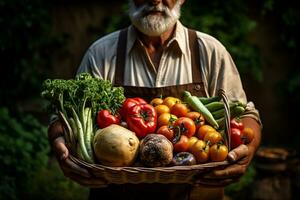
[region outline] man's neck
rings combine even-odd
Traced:
[[[157,49],[162,47],[166,45],[168,41],[172,38],[175,28],[175,24],[171,29],[158,36],[149,36],[144,34],[139,31],[136,32],[138,32],[138,36],[142,43],[144,44],[147,49]]]
[[[139,39],[143,44],[155,68],[158,69],[162,54],[165,46],[172,37],[175,29],[175,24],[171,29],[165,32],[159,36],[150,36],[146,35],[141,32],[137,30],[138,35]]]

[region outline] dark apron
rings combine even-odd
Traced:
[[[105,188],[91,189],[89,200],[107,199],[138,200],[136,199],[151,200],[174,200],[203,199],[207,200],[214,199],[218,200],[223,199],[223,188],[210,188],[210,189],[197,186],[193,186],[189,184],[158,184],[126,184],[118,185],[112,184]],[[115,86],[121,86],[125,88],[125,97],[141,97],[148,101],[148,102],[155,97],[164,96],[162,97],[172,96],[181,98],[182,91],[189,90],[193,95],[201,96],[205,96],[204,87],[201,76],[199,50],[196,33],[195,31],[189,30],[189,42],[191,53],[193,83],[156,88],[129,86],[124,86],[124,69],[126,57],[127,28],[120,32],[117,52],[116,67]]]

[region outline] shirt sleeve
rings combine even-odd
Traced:
[[[97,62],[95,56],[93,54],[91,49],[88,49],[85,54],[80,64],[76,74],[78,75],[79,74],[85,72],[89,73],[93,76],[96,77],[103,78],[101,72],[100,74],[100,70],[99,63],[97,63],[101,59],[97,58]]]
[[[246,109],[241,117],[250,117],[254,119],[261,125],[262,125],[260,118],[259,111],[255,107],[254,103],[248,100],[245,92],[243,88],[241,78],[236,66],[231,56],[225,48],[221,48],[219,52],[214,50],[212,58],[215,58],[215,60],[213,59],[210,61],[214,63],[210,70],[211,72],[208,85],[209,85],[209,90],[212,95],[217,95],[219,90],[219,89],[223,89],[226,93],[227,96],[230,101],[239,101],[246,104]]]

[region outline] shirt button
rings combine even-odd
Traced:
[[[201,85],[200,84],[196,84],[194,87],[195,90],[200,90],[201,89]]]

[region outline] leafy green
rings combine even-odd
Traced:
[[[65,118],[63,121],[67,127],[71,127],[71,130],[65,132],[65,139],[71,146],[71,150],[76,153],[77,152],[78,157],[90,163],[94,163],[93,153],[91,143],[93,141],[94,133],[93,126],[94,128],[94,122],[98,111],[104,109],[111,110],[112,113],[116,113],[119,109],[125,99],[123,87],[113,87],[111,83],[108,81],[93,77],[87,73],[81,73],[74,79],[69,80],[55,79],[54,80],[48,79],[44,81],[42,88],[41,96],[50,101],[50,105],[52,112],[62,112]],[[73,134],[74,131],[78,134]]]
[[[62,111],[67,117],[72,115],[71,107],[78,113],[83,106],[92,108],[92,116],[95,117],[96,113],[100,110],[105,109],[109,109],[115,114],[121,106],[125,98],[124,93],[124,89],[121,87],[113,87],[110,81],[104,80],[97,78],[92,77],[89,73],[81,73],[74,79],[69,80],[57,79],[48,79],[43,82],[41,96],[46,99],[50,101],[50,111],[53,112]]]

